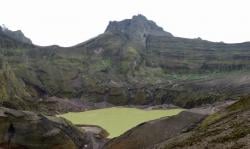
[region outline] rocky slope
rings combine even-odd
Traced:
[[[192,149],[199,148],[213,148],[217,149],[224,148],[237,148],[248,149],[250,146],[249,142],[250,140],[250,120],[249,122],[250,114],[250,101],[249,97],[247,97],[221,111],[209,116],[194,130],[180,135],[157,145],[155,145],[155,148],[162,148],[166,149],[173,148],[188,148]]]
[[[64,48],[56,46],[43,47],[32,45],[9,36],[0,31],[0,45],[1,73],[12,72],[12,77],[15,81],[5,81],[10,79],[3,78],[0,80],[6,84],[0,93],[4,98],[4,102],[8,102],[8,106],[18,108],[27,107],[28,104],[35,103],[34,110],[44,110],[52,104],[50,111],[54,108],[60,112],[61,108],[56,105],[61,101],[48,102],[47,98],[55,96],[59,98],[72,99],[86,103],[107,102],[117,105],[138,104],[143,105],[166,104],[172,104],[189,108],[206,103],[211,103],[219,100],[236,99],[243,95],[249,94],[250,90],[249,64],[250,52],[250,43],[228,44],[211,42],[199,39],[188,39],[175,37],[170,33],[165,31],[154,22],[141,15],[119,22],[111,22],[104,33],[96,37],[72,47]],[[17,105],[16,98],[26,106]],[[21,86],[22,89],[14,90],[15,86]],[[14,91],[15,98],[11,96]],[[75,106],[67,108],[72,110]],[[8,70],[5,69],[7,64]]]
[[[238,148],[247,149],[250,147],[250,102],[250,97],[245,97],[239,101],[209,116],[204,119],[205,115],[197,114],[190,112],[184,112],[176,116],[172,117],[168,119],[161,119],[145,123],[138,126],[130,130],[119,137],[113,139],[106,144],[104,148],[107,149],[136,149],[140,148],[151,149],[177,149],[181,148],[186,149],[205,149],[209,148],[218,149],[225,148],[240,149]],[[203,117],[204,120],[200,121]]]
[[[104,147],[104,149],[140,149],[149,148],[153,146],[155,144],[159,143],[163,140],[169,139],[175,136],[176,136],[182,132],[186,131],[193,127],[202,120],[205,116],[205,115],[189,112],[185,111],[180,113],[180,114],[176,116],[168,117],[157,120],[155,120],[141,124],[134,128],[133,128],[122,135],[109,141]]]

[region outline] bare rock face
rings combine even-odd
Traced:
[[[138,16],[133,16],[132,19],[127,19],[119,22],[115,21],[111,21],[108,26],[105,32],[118,33],[123,33],[129,36],[130,39],[138,41],[144,41],[148,35],[162,36],[173,37],[172,33],[166,32],[162,29],[164,28],[159,27],[155,22],[148,20],[145,16],[141,15],[136,15]]]
[[[3,31],[2,27],[0,25],[0,33],[4,32]]]
[[[1,32],[3,33],[9,37],[22,43],[31,44],[32,44],[32,41],[24,35],[22,31],[21,30],[13,31],[12,31],[5,27],[1,27],[0,30],[0,34]]]
[[[75,126],[66,120],[61,118],[47,116],[26,111],[20,111],[0,107],[0,148],[10,148],[27,149],[25,148],[34,149],[92,149],[93,147],[93,134],[80,129]],[[96,144],[97,141],[94,140]]]
[[[92,134],[94,135],[89,135],[90,140],[92,140],[92,148],[95,149],[101,149],[103,146],[108,140],[109,133],[104,129],[99,126],[95,125],[76,125],[80,128],[82,129],[87,133]]]

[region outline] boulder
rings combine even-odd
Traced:
[[[86,132],[94,135],[89,135],[93,145],[92,144],[93,149],[98,149],[102,148],[102,147],[108,140],[109,133],[104,129],[99,126],[95,125],[77,125],[78,127],[82,129]]]
[[[10,148],[37,149],[93,149],[93,142],[98,142],[92,139],[93,133],[87,132],[83,130],[78,128],[68,121],[62,118],[47,116],[41,114],[37,114],[33,112],[15,110],[1,107],[0,110],[0,148],[7,148],[12,147]]]

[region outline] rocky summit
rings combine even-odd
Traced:
[[[145,16],[141,15],[136,15],[138,16],[133,16],[132,19],[127,19],[119,22],[115,21],[111,21],[106,29],[106,33],[110,32],[111,33],[118,33],[126,34],[131,40],[135,40],[138,42],[145,42],[147,36],[151,35],[160,36],[172,37],[174,36],[170,33],[163,30],[163,28],[159,27],[155,22],[148,20]]]
[[[32,44],[32,41],[24,35],[22,31],[21,30],[13,31],[10,30],[4,26],[2,28],[0,25],[0,33],[4,34],[9,37],[22,43],[31,44]]]

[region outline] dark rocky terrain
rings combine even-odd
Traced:
[[[68,121],[64,119],[50,116],[46,116],[41,114],[36,114],[32,112],[26,111],[22,111],[5,108],[0,108],[0,148],[7,149],[69,149],[98,149],[100,145],[107,141],[104,137],[100,136],[97,138],[95,134],[90,131],[86,131],[83,129],[78,128]]]

